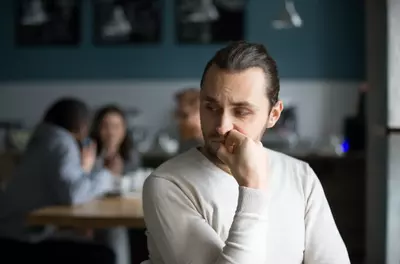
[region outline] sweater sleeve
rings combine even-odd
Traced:
[[[99,197],[112,190],[113,186],[113,175],[107,170],[103,169],[90,173],[89,174],[83,171],[80,160],[80,155],[78,147],[68,140],[59,143],[59,144],[52,154],[52,160],[48,162],[53,166],[52,172],[54,172],[51,176],[51,185],[57,195],[59,204],[78,204],[86,202]]]
[[[163,263],[174,264],[237,264],[260,263],[256,257],[257,244],[260,236],[267,223],[267,195],[262,191],[243,187],[239,187],[238,206],[226,241],[222,241],[219,236],[200,214],[190,200],[177,185],[165,179],[152,175],[145,181],[143,192],[143,206],[148,235],[154,245],[154,249],[149,248],[152,264],[159,264]],[[157,250],[162,261],[152,258],[152,250]]]
[[[307,165],[307,181],[306,194],[308,195],[307,200],[305,218],[306,239],[305,243],[304,264],[350,264],[348,253],[345,245],[337,228],[327,200],[320,182],[312,169]]]

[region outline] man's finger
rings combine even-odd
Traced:
[[[240,145],[246,138],[246,136],[235,129],[231,129],[233,130],[229,131],[225,139],[225,143],[224,145],[228,148],[233,148]]]

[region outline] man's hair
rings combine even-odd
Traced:
[[[90,111],[87,105],[82,101],[78,99],[72,98],[62,98],[53,103],[44,114],[43,122],[58,126],[63,128],[71,132],[79,132],[82,127],[82,125],[88,122],[90,117]]]
[[[232,43],[216,52],[216,53],[207,64],[204,70],[201,81],[201,87],[203,87],[204,79],[209,68],[214,64],[220,68],[220,69],[235,72],[240,72],[252,68],[260,68],[264,71],[266,79],[266,94],[269,99],[270,104],[273,106],[278,102],[279,98],[280,85],[277,66],[275,61],[269,54],[265,46],[261,44],[251,43],[244,41],[238,41]]]

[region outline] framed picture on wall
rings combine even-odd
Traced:
[[[16,5],[15,26],[15,41],[17,45],[28,46],[55,45],[79,45],[81,34],[80,27],[81,29],[81,8],[82,0],[15,0]]]
[[[178,43],[209,44],[214,43],[223,43],[237,40],[241,40],[245,38],[245,12],[247,0],[175,0],[175,17],[176,33]]]
[[[92,0],[93,4],[94,22],[94,43],[97,45],[119,44],[158,43],[161,41],[162,7],[162,0]]]

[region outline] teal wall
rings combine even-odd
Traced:
[[[91,4],[89,0],[83,0],[83,35],[80,47],[24,48],[14,46],[13,23],[13,0],[2,0],[0,4],[0,81],[44,79],[102,79],[135,78],[145,79],[152,78],[164,79],[169,78],[199,78],[206,62],[220,45],[179,45],[175,43],[173,13],[173,0],[164,0],[164,8],[163,43],[152,45],[101,47],[93,47],[92,42]],[[365,75],[364,14],[364,0],[299,0],[295,1],[298,10],[305,22],[303,28],[280,31],[272,30],[270,23],[282,10],[282,0],[248,0],[246,40],[264,43],[277,61],[281,78],[314,79],[363,80]]]

